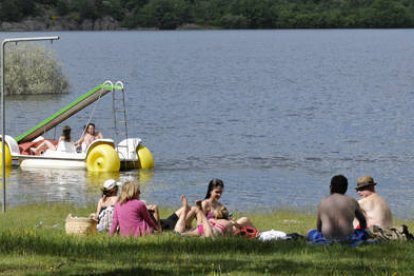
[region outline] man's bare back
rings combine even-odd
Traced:
[[[353,223],[354,218],[357,218],[361,224],[365,224],[365,220],[358,203],[355,199],[345,195],[337,193],[334,193],[321,201],[318,207],[318,216],[317,225],[318,231],[322,232],[325,238],[332,240],[343,240],[349,238],[352,234],[354,230]]]
[[[388,205],[384,199],[376,193],[370,195],[359,200],[359,204],[365,215],[367,222],[368,227],[372,227],[374,225],[380,226],[383,229],[392,227],[392,214],[390,209]]]

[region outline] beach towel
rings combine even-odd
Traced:
[[[234,232],[234,235],[239,236],[246,239],[255,239],[257,238],[259,234],[258,230],[254,227],[250,226],[242,226],[242,227]]]
[[[335,242],[347,243],[351,245],[353,247],[355,247],[365,242],[368,238],[368,233],[364,230],[354,230],[353,234],[349,237],[347,239],[341,240],[329,240],[324,237],[323,234],[316,229],[314,229],[309,231],[307,237],[309,241],[311,244],[320,245],[329,245]]]
[[[261,232],[258,237],[260,241],[265,241],[280,240],[284,240],[288,239],[288,235],[284,232],[275,230],[272,229],[272,230]]]

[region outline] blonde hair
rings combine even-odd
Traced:
[[[118,201],[121,205],[132,199],[137,199],[137,197],[140,191],[140,187],[139,186],[136,182],[132,181],[126,181],[122,186],[122,188],[121,193],[119,197],[119,201]]]
[[[228,219],[229,217],[229,213],[226,207],[224,206],[220,206],[218,209],[214,210],[214,218],[217,219]]]

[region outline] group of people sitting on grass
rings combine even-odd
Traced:
[[[168,230],[172,230],[184,236],[196,236],[209,237],[213,238],[217,236],[228,235],[239,235],[249,237],[256,236],[257,231],[253,226],[249,218],[243,217],[235,220],[224,205],[219,201],[224,190],[224,184],[222,180],[218,179],[212,179],[209,183],[206,196],[204,200],[197,200],[193,206],[190,206],[185,195],[181,195],[181,207],[165,219],[160,219],[158,205],[147,205],[144,201],[140,200],[140,189],[138,184],[133,181],[128,181],[124,183],[118,196],[119,185],[113,178],[105,181],[102,191],[102,196],[98,203],[96,214],[98,220],[97,231],[103,231],[108,230],[110,237],[118,232],[122,236],[134,236],[136,237],[150,234],[156,231],[160,232]],[[196,227],[193,227],[193,221],[196,221]]]
[[[118,189],[119,185],[114,179],[108,179],[104,184],[96,213],[98,221],[97,231],[109,231],[110,237],[118,232],[122,236],[142,236],[158,231],[172,230],[183,236],[196,236],[213,238],[219,236],[225,236],[237,235],[254,238],[260,235],[248,217],[234,219],[225,206],[219,201],[224,190],[224,182],[219,179],[212,179],[209,183],[206,196],[203,200],[197,200],[193,206],[189,205],[186,195],[181,196],[181,207],[168,217],[164,219],[160,219],[157,205],[148,205],[140,199],[140,189],[138,184],[133,181],[124,182],[118,197]],[[358,177],[356,189],[361,199],[358,201],[351,197],[345,195],[348,187],[348,179],[342,175],[336,175],[331,179],[330,190],[330,195],[321,201],[318,207],[316,228],[308,232],[307,239],[311,242],[317,244],[329,244],[335,241],[357,243],[372,238],[395,239],[413,239],[406,226],[399,228],[393,227],[391,210],[385,200],[377,194],[375,188],[376,184],[371,176]],[[196,227],[193,226],[193,221],[196,221]]]
[[[317,228],[310,231],[307,236],[310,241],[317,244],[328,244],[334,241],[347,241],[357,244],[370,238],[386,238],[387,234],[396,236],[395,239],[402,238],[412,238],[406,227],[402,229],[393,228],[392,215],[390,208],[384,199],[377,193],[375,188],[376,184],[371,176],[362,176],[357,179],[357,185],[355,188],[360,198],[359,202],[345,194],[348,188],[348,181],[346,177],[342,175],[336,175],[331,179],[330,190],[330,195],[321,201],[318,207],[317,218]]]

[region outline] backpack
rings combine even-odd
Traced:
[[[255,239],[257,238],[259,233],[257,229],[255,227],[249,226],[241,226],[239,230],[235,232],[235,235],[239,236],[246,239]]]

